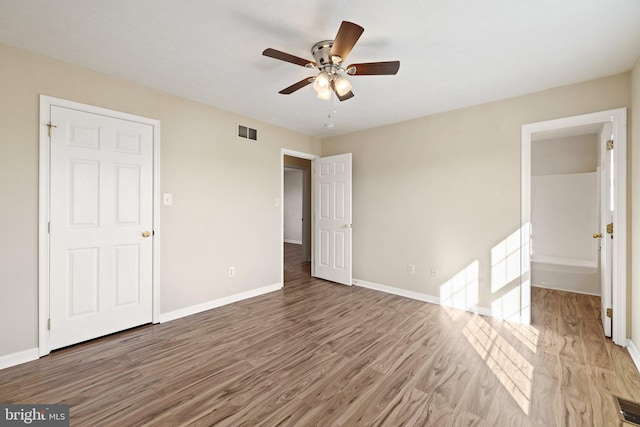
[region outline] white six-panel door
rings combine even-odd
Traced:
[[[352,190],[352,154],[348,153],[314,160],[314,262],[314,276],[320,278],[347,285],[352,285],[352,208],[351,198]]]
[[[152,322],[153,127],[149,125],[61,107],[51,106],[52,131],[50,141],[50,320],[50,348],[55,349],[143,324]]]

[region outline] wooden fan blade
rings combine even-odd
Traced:
[[[285,94],[287,95],[292,93],[308,85],[313,81],[313,77],[309,77],[302,80],[278,92],[281,94]]]
[[[349,65],[346,69],[349,75],[394,75],[398,72],[400,65],[400,61],[389,61],[387,62],[379,62],[367,63],[353,64]]]
[[[305,67],[309,64],[315,67],[316,66],[315,62],[311,61],[280,51],[270,48],[264,50],[262,54],[266,56],[288,62]]]
[[[353,97],[354,97],[354,95],[352,91],[350,91],[344,95],[339,95],[335,87],[335,85],[333,81],[331,83],[331,87],[336,96],[341,102],[349,99]]]
[[[330,52],[330,56],[339,56],[344,61],[349,54],[363,32],[364,28],[354,23],[347,21],[343,21],[341,25],[334,41]]]

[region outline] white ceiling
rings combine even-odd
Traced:
[[[640,0],[306,0],[108,0],[0,0],[0,43],[15,46],[310,135],[323,137],[354,131],[628,71],[640,55]],[[350,20],[366,29],[345,63],[401,60],[400,72],[395,76],[351,76],[355,98],[338,104],[332,118],[328,119],[330,102],[317,100],[310,85],[290,95],[278,95],[278,91],[312,74],[311,70],[260,55],[267,46],[312,60],[309,50],[314,43],[334,37],[342,20]],[[328,122],[336,123],[332,129],[323,125]]]

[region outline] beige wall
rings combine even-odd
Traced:
[[[280,282],[280,208],[275,207],[275,199],[280,197],[281,147],[315,154],[319,153],[319,140],[218,109],[105,76],[101,74],[0,45],[0,304],[0,356],[37,347],[38,126],[39,95],[44,94],[161,120],[161,191],[173,193],[174,205],[162,208],[161,313],[167,312]],[[258,128],[259,143],[235,138],[236,122]],[[236,266],[236,277],[227,278],[227,267]]]
[[[597,170],[599,154],[598,133],[591,134],[535,141],[532,141],[531,148],[531,176],[575,173],[594,172]]]
[[[520,227],[520,161],[521,125],[529,123],[610,109],[630,106],[630,84],[629,73],[436,115],[360,132],[324,139],[322,145],[322,156],[353,152],[353,254],[354,278],[440,297],[440,286],[461,272],[467,272],[457,278],[474,286],[473,269],[479,265],[479,305],[484,308],[497,307],[517,286],[513,274],[509,274],[509,284],[492,290],[492,265],[500,261],[496,249]],[[417,265],[415,275],[408,274],[407,267],[409,263]],[[431,277],[431,268],[438,268],[438,277]]]
[[[637,349],[640,348],[640,196],[638,192],[640,188],[640,148],[640,57],[634,67],[631,74],[631,99],[632,104],[630,126],[631,131],[630,150],[632,164],[631,169],[631,177],[632,181],[630,189],[632,200],[631,227],[632,238],[631,241],[631,255],[632,283],[631,290],[630,309],[631,327],[630,336]]]
[[[302,170],[285,167],[284,175],[283,194],[283,216],[284,240],[301,242],[303,234],[303,191],[304,171]]]

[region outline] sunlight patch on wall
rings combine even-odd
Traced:
[[[488,323],[480,315],[474,315],[464,328],[463,333],[468,341],[502,385],[526,415],[529,414],[532,390],[533,366]]]
[[[528,324],[530,320],[530,270],[529,265],[531,242],[531,229],[530,224],[525,224],[493,247],[491,251],[491,291],[494,296],[491,306],[491,313],[495,317]]]
[[[491,251],[491,291],[494,293],[513,281],[517,279],[520,275],[521,265],[521,254],[520,250],[521,246],[521,230],[519,229],[493,247]]]
[[[521,238],[521,267],[522,271],[521,274],[523,276],[527,275],[530,271],[530,255],[532,252],[532,227],[533,227],[531,223],[525,223],[519,231]]]
[[[521,322],[521,315],[520,310],[521,302],[520,285],[510,290],[500,297],[496,298],[491,304],[491,311],[493,316],[497,318],[517,322]]]
[[[521,280],[521,299],[520,320],[522,323],[529,324],[531,320],[531,279],[530,258],[532,251],[532,225],[529,221],[521,227]]]
[[[531,320],[531,294],[530,277],[530,273],[525,273],[522,278],[520,289],[521,294],[520,299],[520,313],[519,318],[517,321],[525,324],[529,324]]]
[[[479,299],[479,261],[475,260],[470,264],[440,286],[440,303],[445,306],[466,310],[473,308],[478,304]]]

